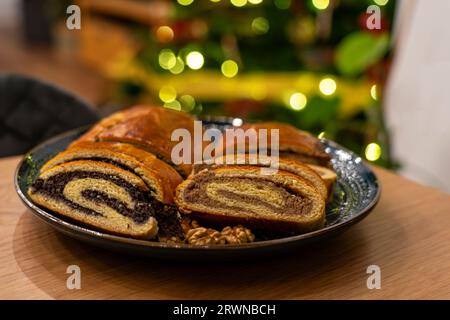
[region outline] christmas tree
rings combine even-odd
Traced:
[[[222,115],[255,120],[283,121],[326,138],[334,140],[378,164],[388,167],[394,167],[389,151],[389,140],[383,120],[381,101],[390,59],[390,33],[395,5],[393,0],[308,0],[304,1],[284,0],[178,0],[173,5],[168,21],[151,29],[136,26],[133,33],[140,44],[138,52],[124,57],[109,69],[109,74],[121,81],[121,94],[134,101],[160,101],[166,107],[201,115]]]

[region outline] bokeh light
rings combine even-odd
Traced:
[[[384,6],[390,1],[388,0],[374,0],[375,4],[379,5],[380,6]]]
[[[237,7],[242,7],[246,5],[247,4],[247,0],[230,0],[231,4]]]
[[[232,125],[237,127],[242,126],[243,122],[244,121],[240,118],[234,118],[232,121]]]
[[[172,101],[164,103],[164,107],[167,108],[172,109],[177,111],[181,111],[181,103],[179,101],[175,100]]]
[[[334,94],[337,88],[337,85],[335,80],[331,78],[325,78],[320,81],[319,86],[320,91],[325,95],[330,95]]]
[[[370,143],[366,146],[365,153],[366,159],[370,161],[375,161],[379,159],[381,155],[381,147],[376,143]]]
[[[177,1],[180,5],[187,6],[193,3],[194,0],[177,0]]]
[[[371,87],[370,91],[371,97],[375,100],[379,99],[378,98],[377,93],[377,85],[375,84]]]
[[[164,43],[166,43],[172,41],[174,37],[174,33],[172,29],[168,26],[160,26],[156,31],[156,36],[159,42]]]
[[[196,103],[194,97],[193,97],[190,95],[182,95],[178,100],[180,101],[182,110],[188,112],[192,111],[194,108]]]
[[[312,3],[314,7],[320,10],[325,10],[329,5],[330,1],[328,0],[312,0]]]
[[[324,132],[326,131],[323,131],[319,133],[318,137],[319,139],[323,139],[324,138],[326,133]]]
[[[255,4],[259,4],[263,2],[263,0],[248,0],[249,3],[257,5]]]
[[[264,34],[268,32],[269,28],[269,24],[268,20],[263,17],[258,17],[254,19],[253,20],[251,25],[253,32],[255,32],[257,34]]]
[[[203,66],[204,62],[204,58],[202,54],[200,52],[196,51],[191,51],[186,57],[186,63],[190,69],[196,70],[200,69]]]
[[[304,109],[307,103],[307,99],[305,95],[303,93],[297,92],[290,96],[289,103],[290,107],[294,110],[298,111]]]
[[[237,75],[238,71],[238,65],[235,61],[231,60],[227,60],[221,64],[221,71],[224,76],[226,77],[231,78]]]
[[[175,100],[177,96],[177,93],[175,89],[171,86],[164,86],[160,89],[159,93],[159,97],[163,102],[167,103],[171,102]]]
[[[176,63],[176,57],[172,50],[168,49],[164,49],[159,52],[158,60],[160,67],[167,70],[174,67]]]
[[[184,69],[184,65],[185,67],[183,60],[179,57],[177,57],[176,60],[176,62],[173,67],[172,67],[168,70],[173,74],[180,74]]]

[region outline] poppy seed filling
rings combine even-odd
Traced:
[[[144,223],[155,214],[155,209],[162,205],[148,192],[142,191],[132,184],[117,176],[99,172],[85,171],[71,171],[57,174],[45,180],[41,179],[37,179],[32,186],[32,192],[36,193],[40,193],[46,196],[62,201],[73,209],[77,210],[89,215],[103,216],[103,214],[88,208],[86,208],[68,199],[64,195],[64,189],[67,183],[74,180],[88,178],[105,180],[109,181],[126,190],[135,203],[135,207],[131,209],[122,201],[110,197],[105,193],[100,191],[87,189],[82,191],[81,194],[85,199],[105,204],[115,210],[122,215],[131,218],[134,222],[139,224]]]

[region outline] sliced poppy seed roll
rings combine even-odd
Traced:
[[[51,210],[85,224],[113,233],[136,238],[172,237],[183,238],[178,212],[173,204],[174,189],[183,180],[174,169],[151,154],[130,145],[102,142],[83,142],[59,154],[44,165],[38,178],[32,185],[29,191],[30,197],[38,204]]]

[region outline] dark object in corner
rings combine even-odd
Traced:
[[[40,142],[59,133],[82,126],[95,123],[99,118],[96,112],[91,106],[72,95],[52,85],[33,79],[18,75],[0,75],[0,157],[23,154]]]

